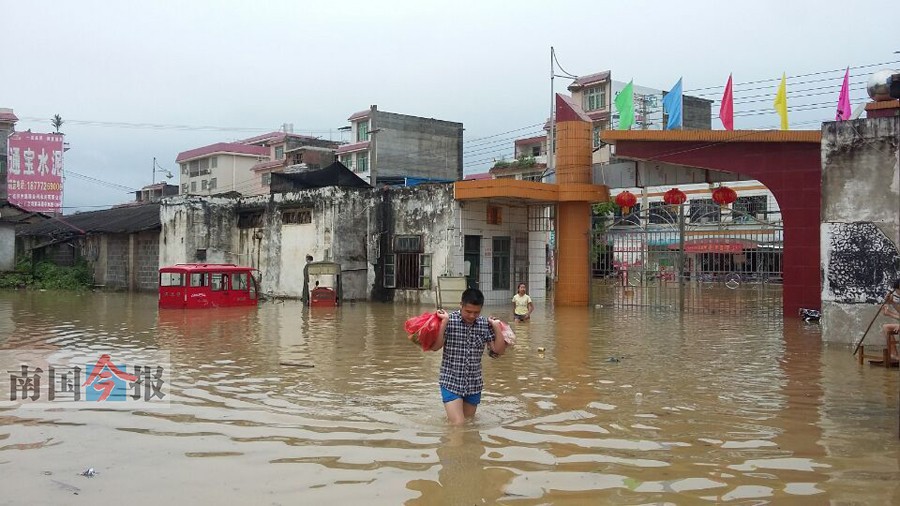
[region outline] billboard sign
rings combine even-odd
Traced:
[[[17,132],[9,137],[7,173],[8,178],[8,201],[27,210],[37,212],[60,213],[62,204],[63,177],[63,135],[26,132]]]

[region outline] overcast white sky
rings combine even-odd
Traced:
[[[886,2],[808,1],[458,1],[219,1],[197,0],[134,2],[108,1],[35,2],[0,0],[4,59],[0,88],[0,107],[11,107],[20,119],[17,130],[52,131],[49,118],[59,113],[66,122],[62,129],[72,149],[66,154],[66,170],[135,189],[151,182],[152,159],[177,174],[175,158],[180,151],[279,129],[283,122],[293,123],[295,132],[336,138],[348,115],[376,103],[381,110],[464,122],[467,172],[485,172],[491,158],[511,154],[513,139],[537,134],[550,109],[549,48],[554,45],[562,68],[579,76],[611,68],[614,79],[667,90],[683,75],[685,92],[719,100],[729,73],[734,72],[736,128],[774,128],[779,121],[771,105],[777,83],[741,84],[788,75],[788,98],[791,111],[791,128],[818,128],[817,121],[832,120],[843,71],[789,79],[793,76],[900,60],[900,36]],[[68,176],[64,204],[67,213],[88,206],[107,206],[133,199],[121,189]],[[865,80],[879,66],[851,70],[853,106],[865,100]],[[564,91],[568,81],[556,79],[556,91]],[[477,139],[515,130],[486,140]]]

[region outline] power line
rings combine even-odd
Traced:
[[[794,75],[785,77],[787,80],[826,74],[848,70],[845,68]],[[759,80],[733,83],[735,87],[746,85],[775,82],[780,82],[781,78],[777,78],[763,79]],[[888,62],[874,63],[855,66],[850,66],[849,69],[852,70],[868,68],[887,65],[892,65],[900,62],[900,61],[890,61]],[[684,90],[685,93],[697,91],[720,89],[724,89],[724,85],[719,86],[714,86]]]

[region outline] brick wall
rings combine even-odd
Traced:
[[[159,247],[159,231],[154,231],[142,232],[135,235],[135,253],[136,289],[143,291],[156,291],[158,287]]]
[[[121,234],[119,235],[109,235],[107,239],[107,262],[106,285],[108,289],[128,289],[128,264],[129,242],[128,235]]]

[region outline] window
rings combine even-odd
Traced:
[[[208,189],[212,190],[217,188],[217,178],[211,178],[209,181]]]
[[[494,237],[492,241],[493,243],[493,257],[492,290],[506,290],[510,289],[510,252],[511,242],[509,237]]]
[[[233,273],[231,276],[231,286],[232,290],[240,290],[244,291],[248,290],[248,277],[247,273]]]
[[[197,191],[197,188],[196,181],[192,181],[190,184],[190,191],[193,193]]]
[[[189,163],[189,175],[190,177],[194,177],[199,175],[199,160],[195,160],[190,162]]]
[[[209,174],[209,166],[210,162],[209,158],[206,158],[199,160],[199,175],[204,175]]]
[[[202,180],[201,183],[201,190],[205,191],[206,190],[208,189],[208,181],[206,180]]]
[[[421,237],[417,235],[399,235],[394,238],[393,249],[393,253],[418,253],[422,252]]]
[[[605,85],[601,85],[588,88],[584,91],[583,100],[583,106],[585,111],[592,111],[606,108],[606,100]]]
[[[210,289],[213,291],[220,291],[227,290],[227,274],[219,273],[212,273],[210,276]]]
[[[353,170],[354,165],[353,164],[353,157],[352,153],[347,155],[341,155],[340,160],[341,163],[348,168],[352,170]]]
[[[696,199],[694,200],[690,200],[689,213],[689,218],[692,223],[720,222],[720,207],[711,199]]]
[[[361,152],[357,154],[357,163],[356,172],[367,172],[369,169],[368,156],[368,152]]]
[[[179,273],[160,273],[160,286],[183,286],[183,280],[184,282],[183,274]]]
[[[291,224],[309,224],[313,221],[311,219],[312,209],[287,209],[282,211],[282,224],[286,225]]]
[[[768,204],[766,195],[760,195],[756,196],[748,196],[738,197],[732,207],[734,212],[732,221],[741,222],[751,221],[755,219],[764,220],[767,218]]]
[[[256,212],[242,213],[238,215],[238,228],[258,228],[262,226],[263,220],[263,214],[260,210]]]
[[[274,151],[274,158],[278,160],[283,159],[284,157],[284,146],[280,145],[279,146],[275,146]]]
[[[184,175],[188,175],[188,164],[186,163],[182,163],[180,164],[181,170],[181,174]]]
[[[419,280],[418,287],[421,289],[431,289],[431,255],[423,254],[419,256]]]
[[[191,273],[190,280],[190,287],[199,287],[206,286],[207,278],[207,273]]]
[[[271,173],[265,173],[261,175],[261,184],[264,186],[269,186],[271,182]]]
[[[487,216],[486,218],[487,224],[496,225],[502,224],[502,209],[497,206],[492,206],[488,205],[487,208]]]
[[[386,255],[384,269],[384,288],[396,288],[396,260],[395,255],[389,254],[391,255]]]
[[[217,161],[218,157],[217,156],[213,156],[209,158],[209,166],[212,170],[212,168],[217,168]]]
[[[592,129],[592,147],[596,148],[600,147],[600,136],[602,129],[601,125],[597,125],[595,124]]]
[[[386,255],[384,275],[385,288],[416,289],[431,289],[431,254],[422,254],[422,245],[421,236],[415,235],[399,235],[394,237],[392,246],[394,254]]]
[[[539,145],[531,147],[533,148],[531,152],[532,156],[536,157],[541,155],[541,146]]]
[[[677,223],[678,207],[668,205],[663,202],[650,202],[649,207],[649,222],[655,224],[672,224]]]
[[[629,215],[624,215],[621,208],[617,206],[614,213],[616,225],[641,225],[641,221],[639,215],[641,207],[641,203],[636,203],[630,210]]]
[[[357,123],[357,142],[367,141],[369,137],[369,124],[368,119]]]
[[[181,192],[182,194],[186,194],[188,193],[188,189],[189,187],[187,183],[181,185]]]
[[[522,180],[525,181],[542,182],[542,172],[533,172],[531,173],[523,173],[521,177]]]

